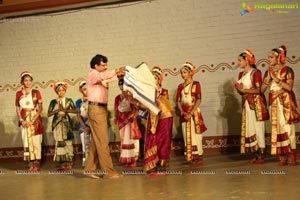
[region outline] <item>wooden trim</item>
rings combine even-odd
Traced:
[[[69,8],[74,8],[72,9],[83,7],[95,5],[119,3],[131,2],[130,1],[118,0],[50,0],[52,1],[46,0],[40,0],[42,1],[27,2],[15,4],[5,4],[5,1],[0,4],[0,15],[9,14],[13,14],[24,13],[28,12],[32,13],[45,10],[51,11],[57,11]]]

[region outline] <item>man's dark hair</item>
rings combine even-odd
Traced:
[[[108,57],[98,54],[92,58],[90,62],[90,66],[93,70],[94,69],[96,64],[100,65],[101,60],[103,63],[107,63],[108,59],[106,58]]]

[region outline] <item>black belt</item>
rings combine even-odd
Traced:
[[[104,103],[94,102],[89,101],[88,104],[90,105],[94,105],[98,106],[105,107],[108,105]]]

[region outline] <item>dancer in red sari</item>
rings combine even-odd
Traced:
[[[16,112],[19,119],[19,123],[21,130],[22,137],[24,149],[24,160],[29,162],[28,171],[40,171],[41,151],[42,135],[44,131],[42,124],[41,116],[42,108],[42,98],[39,90],[32,89],[32,82],[33,78],[31,73],[27,71],[21,72],[21,83],[24,88],[16,93]]]
[[[155,79],[156,84],[157,98],[157,104],[161,111],[159,115],[156,115],[150,111],[148,117],[146,133],[145,146],[144,171],[148,171],[149,175],[157,175],[157,171],[164,172],[169,165],[168,162],[170,158],[172,135],[173,117],[174,113],[172,104],[169,100],[168,90],[164,89],[161,85],[163,80],[162,70],[160,66],[156,66],[152,68],[152,73]]]
[[[294,73],[293,69],[285,65],[286,56],[287,50],[286,46],[283,45],[278,48],[275,48],[270,51],[268,55],[268,58],[270,65],[269,69],[265,73],[262,87],[260,91],[265,92],[269,87],[269,108],[271,115],[271,123],[272,127],[271,136],[271,155],[279,155],[279,165],[288,165],[292,166],[296,165],[296,144],[295,123],[298,123],[300,119],[299,113],[297,111],[297,107],[295,95],[293,91],[294,79]]]
[[[121,151],[119,161],[120,163],[125,164],[125,168],[134,168],[137,166],[137,162],[139,155],[139,140],[142,136],[138,126],[137,120],[138,108],[134,104],[130,102],[131,96],[127,96],[128,92],[123,91],[123,84],[124,80],[122,76],[119,79],[119,86],[122,92],[122,93],[115,97],[114,109],[115,113],[115,122],[118,126],[120,135],[120,140],[121,144],[120,151]]]
[[[192,62],[187,62],[182,65],[181,70],[181,77],[183,78],[184,82],[178,85],[176,100],[178,108],[181,114],[180,117],[180,121],[182,129],[183,136],[185,144],[185,158],[189,163],[190,161],[192,166],[199,165],[199,166],[203,165],[203,157],[202,138],[202,134],[207,130],[199,107],[201,103],[201,87],[199,82],[193,80],[193,76],[195,73],[195,67]]]

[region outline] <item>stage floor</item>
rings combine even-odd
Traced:
[[[26,166],[25,162],[9,163],[0,163],[0,189],[1,199],[10,200],[14,199],[47,200],[55,200],[62,199],[66,200],[83,199],[149,199],[153,200],[160,199],[207,199],[211,200],[220,199],[245,199],[249,200],[254,199],[289,199],[287,200],[299,199],[300,175],[300,165],[292,167],[286,166],[278,166],[276,157],[266,157],[266,163],[262,165],[249,165],[247,162],[250,156],[244,156],[237,154],[232,155],[206,155],[204,158],[204,167],[192,167],[179,156],[172,158],[170,162],[170,168],[166,171],[167,175],[158,177],[149,177],[142,171],[141,164],[135,169],[126,172],[122,166],[114,160],[115,167],[119,172],[124,174],[123,178],[115,179],[105,179],[107,178],[93,179],[89,178],[83,175],[83,169],[80,161],[76,161],[72,172],[67,174],[55,174],[56,164],[51,162],[43,163],[41,174],[29,174],[23,173]]]

